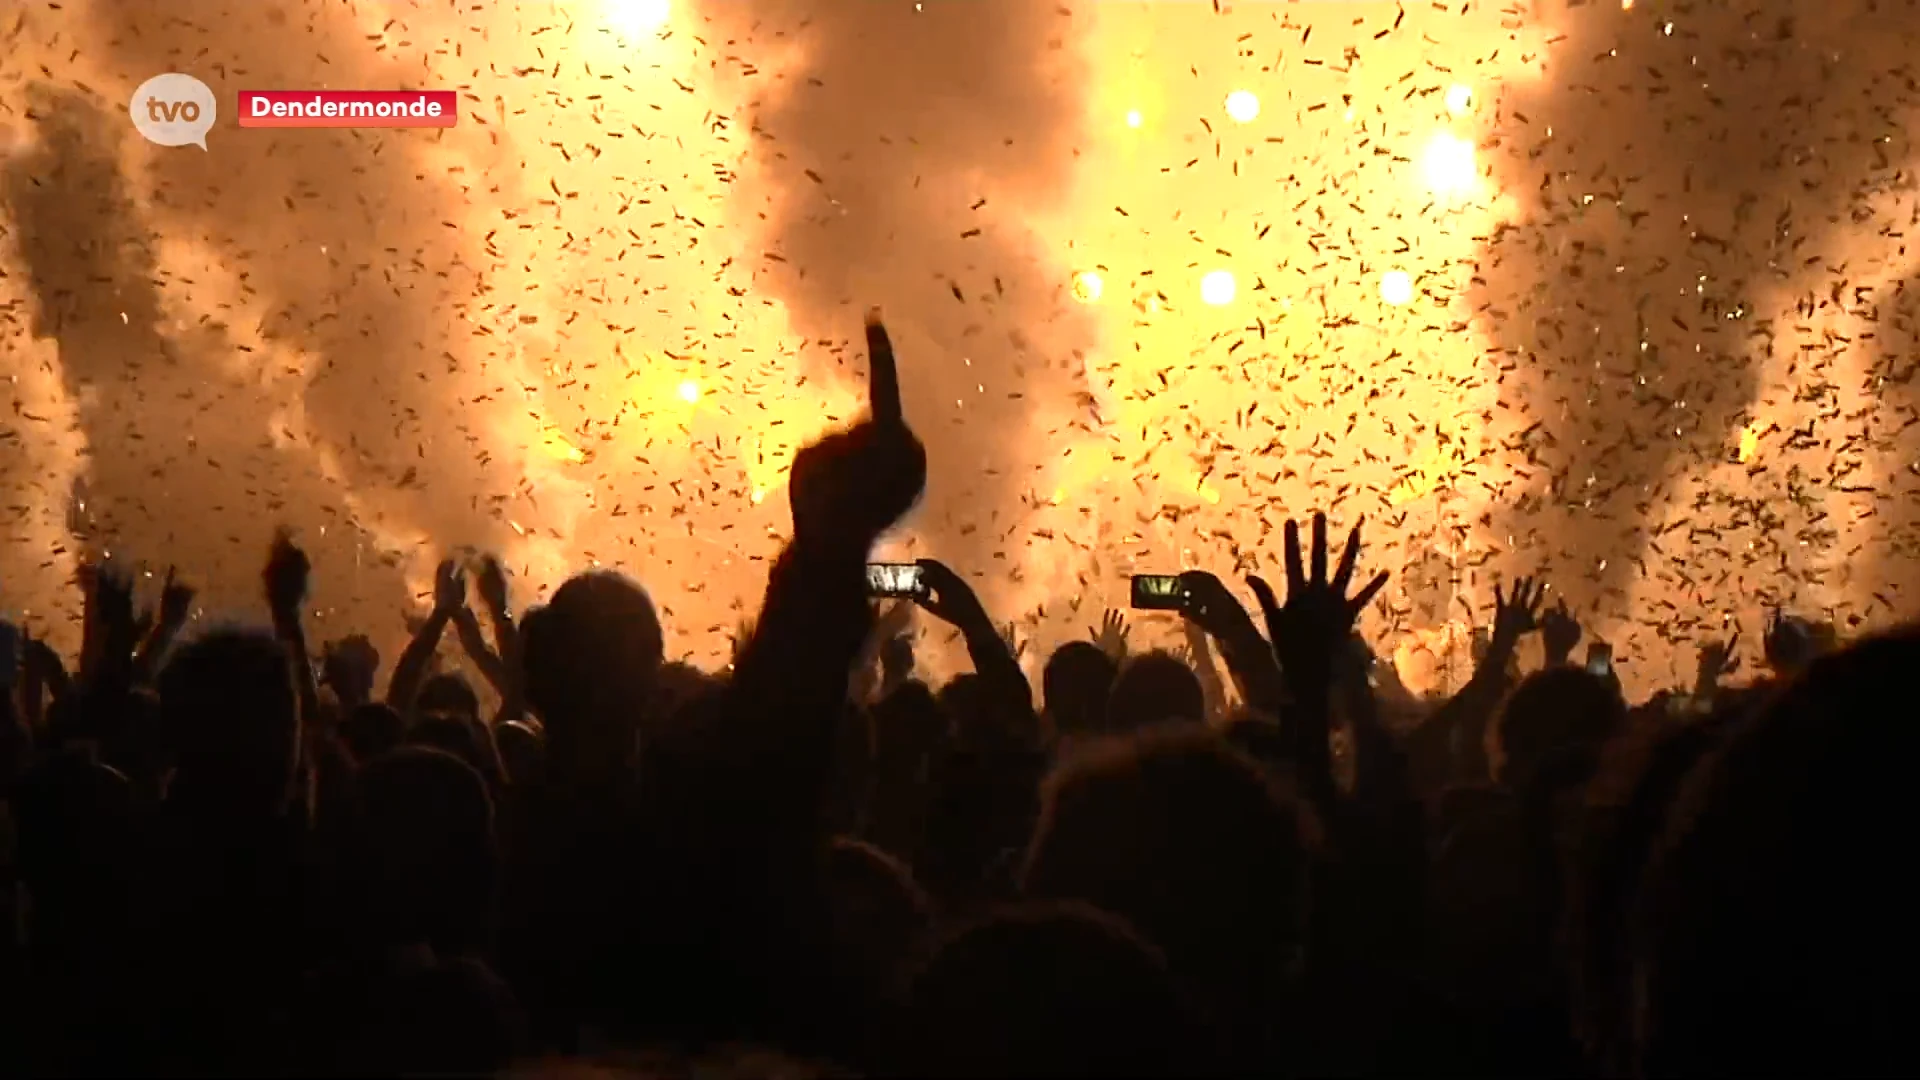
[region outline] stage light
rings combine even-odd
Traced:
[[[1075,274],[1072,284],[1073,298],[1083,303],[1097,302],[1103,294],[1104,284],[1101,274],[1091,271],[1083,271]]]
[[[1214,306],[1221,306],[1232,302],[1237,292],[1237,284],[1233,274],[1226,270],[1215,270],[1205,275],[1202,280],[1200,289],[1202,302]]]
[[[668,21],[671,13],[670,0],[606,0],[606,18],[614,30],[624,36],[635,37],[657,33]]]
[[[1430,190],[1439,195],[1459,194],[1471,190],[1477,179],[1477,168],[1474,145],[1445,131],[1435,135],[1426,148],[1421,161],[1421,170]]]
[[[1259,115],[1261,106],[1257,96],[1246,90],[1236,90],[1228,95],[1225,101],[1225,109],[1230,118],[1239,123],[1249,123]]]
[[[678,396],[685,402],[691,404],[698,402],[702,392],[700,386],[696,381],[689,379],[681,382],[678,388]]]
[[[1468,112],[1473,108],[1474,98],[1472,90],[1465,85],[1455,84],[1449,88],[1446,97],[1446,106],[1449,112],[1456,116],[1462,115]]]
[[[1409,274],[1401,270],[1392,270],[1383,275],[1380,284],[1380,294],[1383,301],[1394,306],[1401,306],[1410,302],[1413,296],[1413,284]]]
[[[1143,116],[1139,110],[1131,110],[1126,113],[1125,120],[1126,125],[1130,128],[1137,129],[1141,127],[1143,123]]]

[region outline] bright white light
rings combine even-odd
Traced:
[[[1472,89],[1464,85],[1456,84],[1449,88],[1445,98],[1447,110],[1455,116],[1463,115],[1472,109],[1474,101]]]
[[[1237,291],[1237,284],[1233,274],[1226,270],[1216,270],[1204,275],[1201,284],[1201,298],[1207,305],[1220,306],[1233,302]]]
[[[678,389],[678,396],[684,401],[690,404],[698,402],[701,396],[701,388],[696,381],[690,379],[680,382]]]
[[[1401,270],[1392,270],[1382,276],[1380,284],[1380,294],[1383,301],[1394,306],[1401,306],[1410,302],[1413,296],[1413,284],[1409,274]]]
[[[1083,303],[1097,302],[1103,294],[1104,284],[1101,274],[1091,271],[1082,271],[1074,276],[1072,287],[1074,298]]]
[[[605,0],[607,21],[616,32],[628,38],[654,34],[666,25],[671,15],[671,0]]]
[[[1476,153],[1472,143],[1446,132],[1442,132],[1435,135],[1426,148],[1421,160],[1421,170],[1427,184],[1432,192],[1439,195],[1460,194],[1472,190],[1477,179]]]
[[[1143,122],[1143,118],[1140,110],[1131,110],[1126,113],[1125,120],[1126,125],[1130,128],[1140,128]]]
[[[1226,112],[1231,119],[1239,123],[1248,123],[1256,118],[1260,111],[1260,103],[1256,95],[1246,90],[1238,90],[1229,94],[1225,101]]]

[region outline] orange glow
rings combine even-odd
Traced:
[[[1564,28],[1513,5],[1242,5],[1225,17],[1200,4],[1069,4],[1046,83],[1066,87],[1056,142],[1008,142],[1028,117],[967,111],[967,136],[990,148],[957,204],[983,231],[1027,237],[1044,315],[1023,326],[995,316],[994,264],[967,265],[978,239],[877,266],[805,268],[847,310],[846,327],[816,333],[785,307],[770,268],[803,259],[768,227],[769,206],[791,194],[821,221],[856,215],[863,185],[911,187],[924,172],[865,169],[858,150],[811,178],[781,155],[797,136],[764,119],[805,53],[794,24],[737,34],[722,4],[588,0],[577,5],[315,5],[357,12],[340,41],[380,40],[363,69],[463,91],[458,127],[370,136],[415,187],[418,231],[377,205],[328,208],[381,221],[378,242],[351,248],[319,226],[333,161],[315,133],[241,133],[299,159],[311,182],[268,220],[240,221],[245,185],[209,184],[188,193],[174,160],[126,138],[120,165],[154,246],[168,324],[220,327],[235,347],[220,375],[258,390],[271,415],[235,418],[249,437],[220,452],[156,446],[154,461],[204,456],[237,473],[272,476],[254,442],[347,490],[369,556],[434,564],[449,519],[508,523],[505,557],[541,589],[590,561],[638,573],[676,613],[676,643],[703,659],[725,645],[705,629],[758,599],[763,568],[790,524],[782,488],[798,448],[862,414],[858,314],[873,289],[935,299],[954,321],[901,319],[902,378],[1001,348],[1028,371],[1071,368],[1086,392],[1037,402],[1028,430],[966,426],[978,403],[1028,392],[1016,376],[969,378],[963,401],[908,394],[910,418],[954,470],[986,439],[1015,448],[1026,467],[1016,504],[977,508],[977,524],[1005,550],[982,589],[1009,614],[1047,609],[1063,635],[1066,594],[1124,602],[1125,570],[1276,562],[1280,515],[1337,495],[1339,514],[1390,511],[1401,521],[1368,533],[1368,565],[1395,569],[1433,530],[1470,530],[1490,508],[1539,477],[1506,429],[1487,316],[1465,300],[1490,238],[1525,212],[1499,182],[1525,154],[1578,134],[1508,115],[1518,87],[1558,77],[1543,43]],[[359,448],[329,434],[313,406],[325,361],[283,326],[289,309],[318,318],[325,291],[275,297],[260,283],[278,266],[309,261],[329,288],[352,282],[413,315],[445,417],[386,416],[420,458],[351,473]],[[56,346],[24,332],[5,341],[16,410],[50,418],[20,450],[22,482],[5,492],[25,548],[67,550],[55,498],[87,456]],[[74,38],[83,20],[33,17],[0,57],[0,85],[25,88],[53,69],[74,83],[117,87],[129,77],[103,41]],[[61,613],[68,565],[9,576],[21,607]],[[477,496],[428,471],[427,456],[488,458],[491,483]],[[940,138],[938,110],[919,127],[860,131],[848,147],[906,147]],[[1741,432],[1736,457],[1789,471],[1792,444]],[[0,252],[0,309],[29,311],[28,280],[10,251]],[[38,135],[24,108],[0,127],[0,158],[29,152]],[[1088,323],[1088,348],[1055,348],[1046,320]],[[213,541],[172,555],[181,566],[232,561]],[[260,56],[213,51],[197,64],[260,71]],[[197,197],[221,211],[197,218],[162,214]],[[390,613],[348,596],[339,608],[372,621]],[[901,530],[918,541],[949,526],[915,519]],[[366,273],[392,231],[392,267]]]

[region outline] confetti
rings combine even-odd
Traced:
[[[1366,625],[1375,635],[1431,638],[1457,674],[1474,617],[1499,579],[1540,571],[1653,683],[1691,664],[1696,628],[1722,625],[1720,598],[1799,604],[1859,627],[1895,618],[1912,588],[1920,434],[1913,383],[1920,299],[1908,238],[1920,220],[1901,115],[1914,102],[1901,13],[1756,19],[1760,6],[1581,5],[1539,14],[1479,5],[1154,5],[1087,10],[1006,0],[889,9],[825,3],[502,5],[455,16],[375,3],[287,8],[189,0],[160,10],[37,8],[0,22],[0,225],[0,495],[9,509],[3,602],[59,631],[74,558],[97,549],[193,570],[210,608],[241,610],[267,529],[284,520],[312,543],[327,617],[391,629],[450,547],[497,548],[536,594],[584,564],[629,568],[673,608],[684,653],[719,664],[730,627],[788,528],[782,477],[797,448],[859,411],[859,313],[877,302],[896,331],[908,414],[927,442],[934,478],[925,506],[889,547],[964,567],[994,610],[1020,614],[1034,654],[1075,633],[1068,603],[1118,604],[1127,575],[1204,567],[1230,577],[1270,565],[1285,517],[1321,505],[1341,523],[1371,512],[1370,556],[1402,573]],[[225,132],[205,154],[163,152],[125,139],[122,91],[185,58],[222,95],[246,84],[457,87],[461,124],[446,132]]]

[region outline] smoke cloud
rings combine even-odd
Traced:
[[[1549,421],[1521,439],[1536,469],[1528,497],[1497,512],[1494,532],[1563,569],[1555,579],[1583,602],[1619,611],[1643,554],[1661,559],[1653,533],[1675,511],[1676,483],[1689,462],[1726,462],[1752,410],[1766,358],[1796,349],[1794,318],[1776,322],[1766,315],[1803,306],[1807,317],[1841,285],[1849,296],[1828,311],[1855,309],[1840,244],[1870,190],[1906,161],[1905,151],[1876,138],[1901,132],[1889,109],[1903,96],[1899,45],[1920,28],[1914,4],[1844,4],[1823,8],[1819,19],[1797,18],[1794,0],[1668,6],[1572,5],[1548,17],[1565,40],[1546,79],[1510,90],[1504,106],[1507,145],[1494,172],[1500,188],[1524,200],[1527,217],[1495,237],[1482,258],[1473,301],[1505,362],[1519,361],[1506,390],[1515,413]],[[1749,587],[1804,580],[1836,532],[1824,511],[1795,506],[1821,497],[1819,479],[1777,468],[1742,479],[1741,490],[1696,492],[1691,523],[1708,544],[1716,527],[1766,525],[1767,548],[1712,560],[1718,566],[1756,566]],[[1824,346],[1807,357],[1804,382],[1832,353]]]
[[[1048,454],[1047,431],[1086,407],[1083,357],[1096,338],[1092,323],[1067,295],[1067,273],[1040,250],[1024,223],[1062,202],[1084,99],[1082,67],[1073,48],[1074,18],[1066,8],[1027,0],[934,3],[759,0],[708,4],[707,13],[755,63],[781,72],[779,83],[753,103],[755,211],[767,218],[762,278],[785,305],[795,328],[814,342],[845,342],[866,306],[880,305],[899,342],[907,413],[927,444],[932,482],[916,524],[939,556],[959,567],[985,570],[1006,553],[999,541]]]

